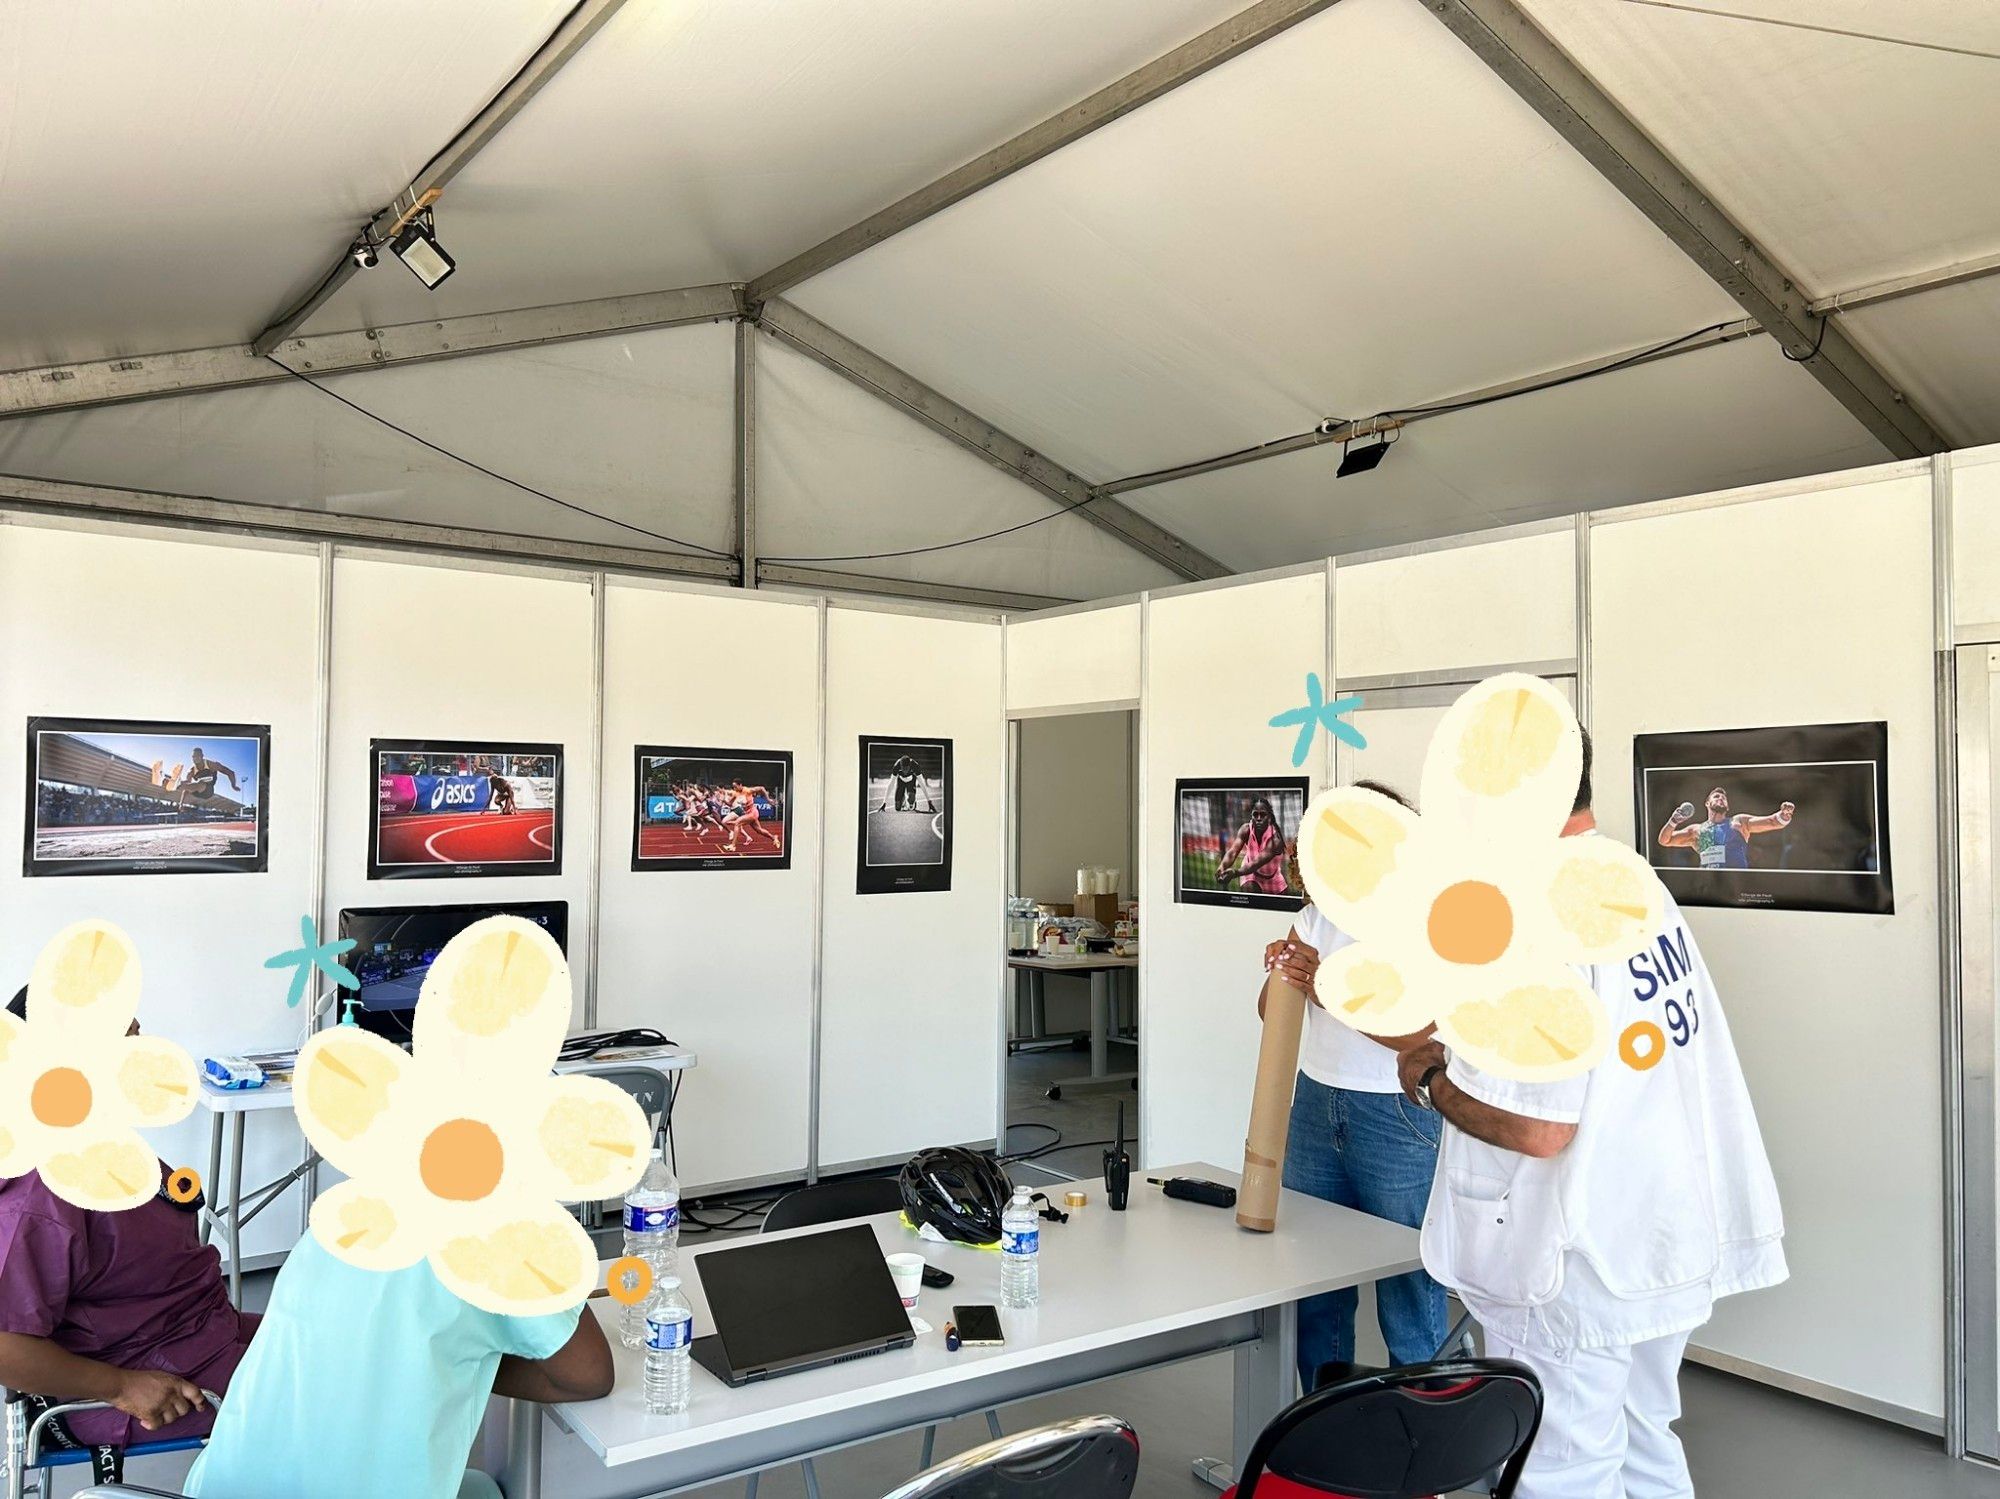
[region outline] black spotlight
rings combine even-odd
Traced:
[[[429,289],[434,289],[455,270],[455,262],[437,242],[431,224],[430,214],[426,211],[420,218],[409,223],[391,242],[391,249]]]
[[[1385,437],[1381,440],[1364,446],[1343,445],[1343,457],[1336,471],[1336,478],[1367,472],[1378,467],[1395,441],[1393,437]]]

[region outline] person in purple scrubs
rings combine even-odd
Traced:
[[[103,1400],[114,1409],[75,1415],[64,1423],[79,1445],[123,1447],[137,1442],[206,1435],[215,1419],[201,1392],[225,1390],[260,1320],[238,1312],[230,1303],[216,1248],[200,1244],[195,1206],[174,1204],[163,1191],[167,1168],[161,1165],[162,1191],[140,1208],[111,1213],[81,1210],[50,1193],[37,1172],[0,1180],[0,1385],[53,1400]],[[27,996],[25,987],[6,1008],[25,1019]]]

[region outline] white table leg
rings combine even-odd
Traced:
[[[221,1113],[211,1111],[209,1133],[208,1172],[203,1184],[204,1196],[200,1216],[199,1241],[205,1245],[210,1241],[215,1220],[215,1205],[220,1187],[220,1172],[224,1121]]]
[[[1090,974],[1091,994],[1090,1076],[1099,1080],[1109,1074],[1108,1050],[1111,1021],[1111,969],[1095,969]]]
[[[232,1114],[231,1161],[227,1234],[230,1265],[230,1300],[239,1311],[242,1307],[240,1230],[242,1221],[242,1180],[246,1114],[242,1112]]]
[[[1234,1351],[1234,1387],[1232,1461],[1227,1465],[1214,1458],[1196,1458],[1192,1467],[1194,1477],[1219,1489],[1228,1489],[1244,1469],[1252,1445],[1265,1426],[1296,1399],[1297,1303],[1287,1303],[1259,1312],[1262,1335],[1256,1342],[1240,1345]]]
[[[542,1425],[543,1414],[540,1406],[526,1401],[509,1400],[506,1417],[507,1447],[504,1469],[496,1477],[505,1499],[541,1499]]]

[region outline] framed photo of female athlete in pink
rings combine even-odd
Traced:
[[[1889,836],[1886,723],[1879,721],[1635,735],[1636,842],[1680,904],[1889,915],[1894,909]]]
[[[1288,868],[1309,792],[1307,777],[1267,777],[1250,779],[1212,778],[1176,781],[1178,865],[1175,899],[1179,902],[1298,912],[1306,895],[1292,883]]]

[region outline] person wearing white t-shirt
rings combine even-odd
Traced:
[[[1516,1083],[1479,1071],[1431,1039],[1402,1054],[1399,1075],[1409,1095],[1445,1120],[1439,1167],[1422,1234],[1423,1264],[1464,1302],[1485,1330],[1487,1354],[1527,1363],[1544,1386],[1544,1419],[1517,1493],[1520,1499],[1683,1499],[1694,1491],[1673,1422],[1679,1415],[1678,1370],[1686,1343],[1722,1296],[1778,1284],[1787,1274],[1776,1188],[1720,1001],[1683,915],[1669,896],[1664,928],[1653,945],[1622,964],[1599,964],[1588,973],[1616,1039],[1606,1059],[1584,1076],[1553,1083]],[[1565,836],[1593,835],[1587,738],[1583,782]]]
[[[1440,1119],[1405,1099],[1398,1080],[1396,1044],[1414,1044],[1416,1037],[1383,1041],[1357,1031],[1315,1002],[1307,1006],[1282,1178],[1284,1187],[1416,1228],[1429,1201],[1438,1151]],[[1393,1365],[1430,1361],[1449,1330],[1444,1290],[1428,1274],[1416,1271],[1376,1283],[1377,1314]],[[1350,1287],[1306,1298],[1299,1308],[1297,1364],[1302,1386],[1310,1391],[1324,1365],[1353,1361],[1358,1291]],[[1353,941],[1309,904],[1300,912],[1291,935],[1267,947],[1264,964],[1311,997],[1318,962]],[[1356,783],[1408,806],[1397,792],[1375,781]]]

